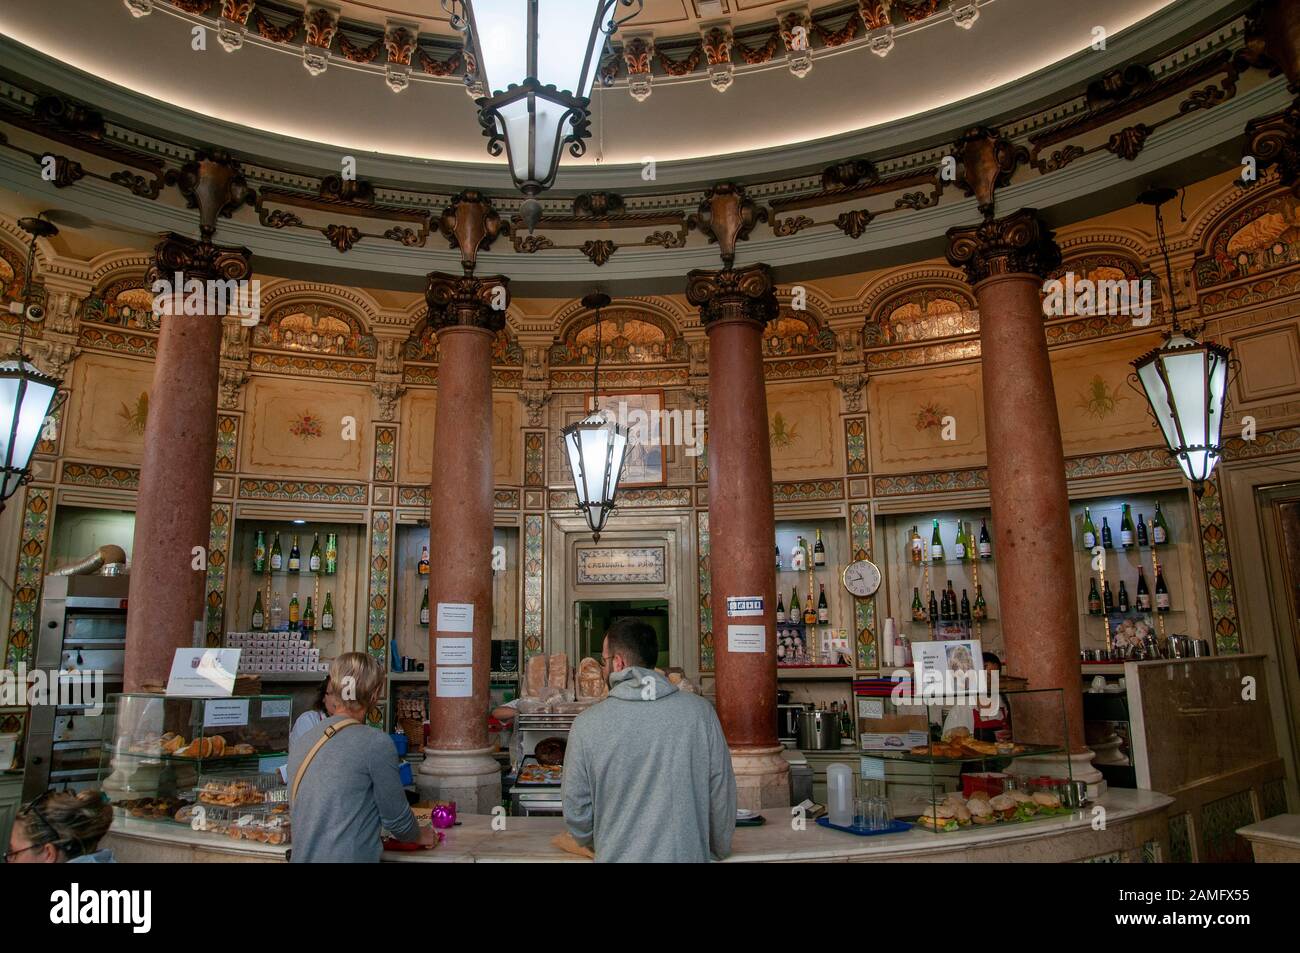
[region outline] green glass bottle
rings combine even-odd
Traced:
[[[301,572],[301,558],[297,535],[292,536],[292,544],[288,559],[287,567],[290,572]]]
[[[1083,534],[1083,545],[1086,550],[1091,551],[1097,544],[1097,531],[1091,517],[1089,508],[1085,507],[1084,515]]]
[[[312,597],[308,596],[306,602],[306,607],[302,619],[302,629],[308,638],[315,627],[315,613],[313,608]]]
[[[966,555],[966,540],[962,523],[958,521],[955,532],[954,545],[954,558],[959,562],[965,561]]]
[[[792,621],[798,623],[802,618],[802,614],[798,594],[798,588],[794,587],[792,591],[792,597],[788,611],[788,616]]]
[[[924,622],[928,620],[926,609],[919,594],[919,587],[914,587],[914,596],[911,607],[912,617],[913,621],[918,622]]]
[[[336,574],[338,566],[338,557],[337,534],[332,532],[327,535],[325,555],[325,574]]]
[[[256,596],[251,619],[251,629],[254,631],[263,631],[265,626],[265,614],[263,604],[261,591],[259,590]]]
[[[982,590],[982,584],[977,584],[976,589],[976,598],[972,608],[972,618],[974,621],[981,622],[987,618],[987,607]]]
[[[430,623],[430,613],[428,588],[426,585],[424,592],[422,601],[419,612],[420,626],[428,626]]]
[[[300,605],[298,599],[297,593],[293,593],[289,605],[289,627],[291,631],[298,631],[300,624]]]
[[[315,533],[314,536],[313,546],[308,559],[308,567],[311,572],[317,572],[321,571],[322,565],[322,557],[319,538],[319,533]]]
[[[334,627],[334,612],[332,604],[332,593],[327,590],[320,622],[320,629],[323,631],[331,631]]]
[[[1157,501],[1155,510],[1153,531],[1152,536],[1152,546],[1165,544],[1169,539],[1169,530],[1159,503]]]
[[[1120,545],[1121,549],[1131,548],[1135,542],[1135,529],[1129,505],[1127,503],[1122,505],[1122,512],[1120,532]]]
[[[283,557],[280,540],[280,535],[278,530],[275,535],[271,551],[270,562],[270,567],[272,571],[279,571],[283,569]]]
[[[255,548],[253,564],[253,571],[259,574],[265,572],[267,556],[267,551],[264,531],[260,530],[256,534]]]
[[[944,549],[941,539],[938,519],[932,520],[932,536],[930,548],[931,561],[942,561],[944,558]]]
[[[1098,590],[1096,577],[1092,577],[1090,583],[1090,590],[1088,596],[1088,613],[1091,615],[1098,615],[1102,614],[1102,599]]]

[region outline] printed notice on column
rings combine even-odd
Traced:
[[[440,667],[436,669],[435,691],[436,697],[445,698],[462,698],[473,697],[473,684],[472,667]]]
[[[463,633],[469,633],[473,632],[474,612],[474,603],[443,603],[437,603],[436,626],[436,632]]]
[[[766,627],[761,625],[728,624],[727,629],[728,641],[727,645],[728,651],[735,653],[763,653],[766,649]]]

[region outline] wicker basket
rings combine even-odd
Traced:
[[[400,724],[407,737],[408,752],[417,752],[422,750],[424,745],[423,730],[423,723],[419,719],[409,718],[400,719]]]

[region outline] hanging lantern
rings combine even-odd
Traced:
[[[1218,344],[1197,342],[1192,332],[1181,327],[1178,319],[1177,302],[1161,207],[1177,194],[1171,189],[1156,187],[1143,192],[1137,200],[1154,208],[1158,243],[1163,257],[1170,294],[1171,326],[1163,344],[1133,362],[1137,377],[1171,453],[1199,497],[1221,455],[1222,432],[1232,360],[1230,348]]]
[[[587,417],[563,429],[562,438],[577,497],[577,506],[582,511],[597,543],[610,514],[614,510],[618,486],[628,445],[628,432],[598,408],[599,365],[601,353],[600,310],[611,302],[606,294],[592,293],[582,299],[583,306],[596,312],[596,333],[595,366],[593,382],[593,410]]]

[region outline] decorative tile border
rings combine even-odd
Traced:
[[[1300,451],[1300,428],[1292,427],[1257,433],[1254,441],[1245,441],[1238,437],[1230,437],[1224,443],[1224,460],[1242,460]]]
[[[1254,306],[1267,301],[1292,295],[1300,288],[1300,271],[1293,271],[1286,274],[1257,280],[1231,287],[1198,294],[1197,303],[1203,314],[1215,314],[1240,308]]]
[[[699,445],[701,452],[695,459],[695,478],[697,483],[707,484],[709,480],[708,445],[708,431],[707,426],[700,435]]]
[[[1217,654],[1236,653],[1242,651],[1229,552],[1221,500],[1219,479],[1217,476],[1205,485],[1204,492],[1195,505],[1204,558],[1208,592]]]
[[[764,362],[764,379],[769,380],[806,377],[833,374],[836,369],[834,356],[826,356],[793,360]]]
[[[417,506],[427,509],[430,505],[430,488],[426,485],[404,485],[398,487],[397,506]]]
[[[389,666],[389,614],[392,512],[387,511],[376,511],[371,514],[370,537],[370,558],[367,593],[367,652],[388,670]]]
[[[692,498],[691,487],[650,487],[624,490],[619,492],[616,503],[619,508],[632,509],[661,507],[690,506]],[[548,496],[548,508],[555,510],[576,508],[577,502],[576,492],[569,490],[551,490]]]
[[[867,472],[866,426],[865,418],[847,418],[844,423],[845,429],[845,444],[847,467],[847,474],[852,475],[863,474]]]
[[[891,348],[887,350],[868,351],[864,354],[867,370],[901,368],[979,358],[980,354],[980,344],[976,338],[967,341],[922,345],[906,348]]]
[[[218,416],[216,454],[214,468],[215,473],[234,473],[237,467],[237,453],[239,417],[222,414]]]
[[[1066,475],[1068,479],[1157,470],[1175,469],[1175,465],[1166,449],[1160,448],[1146,448],[1135,450],[1066,458]]]
[[[362,381],[370,381],[374,379],[375,371],[373,364],[357,361],[330,360],[322,358],[313,358],[254,352],[250,358],[250,368],[256,371],[266,371],[315,377]]]
[[[113,330],[108,330],[82,324],[79,329],[78,346],[85,349],[105,350],[139,356],[154,357],[156,352],[156,341],[153,337]]]
[[[228,503],[215,503],[212,508],[207,563],[206,588],[206,634],[208,647],[221,646],[224,630],[224,613],[227,577],[226,568],[228,564],[231,535],[233,505]]]
[[[701,511],[696,514],[697,522],[699,647],[699,668],[701,672],[713,672],[715,668],[715,653],[712,626],[711,587],[711,547],[708,511]]]
[[[687,367],[677,367],[625,369],[602,368],[601,383],[608,388],[628,388],[632,387],[685,385],[688,380]],[[571,389],[590,390],[592,377],[590,370],[557,370],[550,372],[550,385],[552,389]]]
[[[1202,843],[1205,850],[1205,857],[1199,859],[1205,863],[1251,862],[1252,852],[1247,841],[1236,833],[1239,828],[1255,822],[1250,790],[1246,789],[1203,805],[1200,813],[1203,832]]]
[[[397,449],[397,428],[388,426],[377,426],[375,433],[374,460],[373,474],[375,482],[392,482],[395,478],[395,472]]]
[[[910,474],[878,476],[873,478],[874,497],[893,497],[917,494],[988,489],[987,472],[983,467],[963,470]]]
[[[854,617],[855,623],[857,667],[864,670],[876,669],[878,665],[878,648],[875,617],[876,599],[874,595],[867,598],[854,598]],[[851,547],[854,560],[872,558],[872,525],[870,505],[863,503],[850,505],[849,523]]]
[[[501,370],[493,367],[492,374],[492,385],[494,389],[515,389],[521,387],[523,379],[521,370]]]
[[[1045,326],[1045,334],[1049,347],[1062,344],[1092,339],[1122,333],[1133,329],[1131,317],[1126,315],[1109,315],[1107,316],[1082,317],[1067,321],[1051,323]]]
[[[52,426],[48,425],[42,428],[41,437],[38,441],[34,453],[38,455],[57,457],[61,454],[62,440],[62,420],[63,412],[67,405],[66,400],[69,391],[65,388],[62,392],[65,398],[62,404],[49,414],[48,418]],[[46,435],[53,432],[53,439],[46,439]]]
[[[403,366],[403,382],[415,384],[436,384],[438,371],[436,366],[413,364],[408,363]]]
[[[20,661],[30,661],[33,644],[33,636],[37,625],[50,526],[53,495],[51,489],[28,486],[24,499],[23,520],[13,585],[13,598],[4,658],[5,667],[13,670]]]
[[[368,484],[325,483],[306,481],[292,481],[240,479],[238,496],[242,499],[267,500],[282,500],[304,502],[366,504],[368,496]]]
[[[138,489],[140,472],[138,468],[118,467],[111,467],[70,462],[63,462],[60,483],[73,485],[133,491]]]
[[[543,652],[543,536],[544,516],[532,513],[524,518],[523,631],[524,637],[523,652],[525,659]]]
[[[496,489],[494,492],[494,509],[501,510],[516,510],[520,509],[520,491],[515,489]]]
[[[836,500],[844,498],[844,485],[842,480],[820,480],[773,483],[773,490],[774,503],[804,501]]]
[[[545,459],[546,455],[545,444],[546,432],[529,431],[524,433],[524,487],[540,487],[545,485]]]

